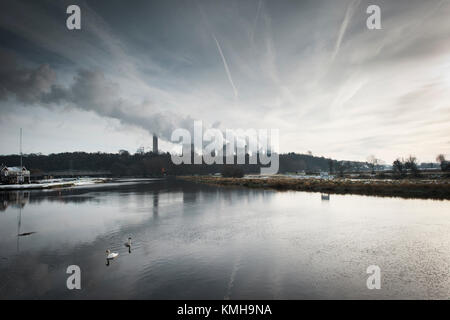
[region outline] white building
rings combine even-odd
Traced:
[[[30,183],[30,171],[28,170],[24,167],[11,167],[1,166],[0,173],[0,180],[2,184],[17,184]]]

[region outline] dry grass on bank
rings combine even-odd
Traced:
[[[254,188],[263,188],[279,190],[290,190],[316,192],[335,194],[352,194],[395,197],[431,199],[450,199],[450,185],[449,180],[411,180],[407,179],[399,180],[363,180],[359,181],[346,179],[334,179],[330,180],[310,178],[304,179],[292,178],[284,176],[263,177],[255,178],[230,178],[207,176],[184,176],[179,178],[183,180],[225,186],[238,186]]]

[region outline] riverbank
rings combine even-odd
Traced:
[[[375,196],[393,197],[450,200],[450,180],[416,180],[412,179],[394,180],[363,180],[341,179],[330,179],[308,178],[301,179],[278,175],[273,177],[256,177],[234,178],[228,178],[212,176],[182,176],[177,178],[182,180],[215,185],[228,186],[239,186],[253,188],[263,188],[267,189],[318,192],[328,194],[351,194]]]
[[[68,180],[70,181],[61,179],[43,180],[35,183],[27,184],[0,185],[0,191],[29,190],[51,189],[58,188],[65,188],[86,185],[96,184],[101,183],[105,183],[111,179],[105,178],[85,178],[81,179]]]

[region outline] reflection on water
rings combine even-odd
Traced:
[[[16,207],[17,208],[21,207],[22,208],[29,202],[30,196],[30,192],[28,191],[14,191],[12,192],[0,192],[0,211],[4,211],[10,206]]]
[[[0,193],[0,298],[154,298],[259,299],[349,298],[448,298],[450,294],[450,218],[449,201],[413,200],[356,196],[333,195],[333,201],[325,194],[214,187],[184,182],[162,181],[143,181],[139,183],[106,184],[93,187],[43,191]],[[382,290],[367,290],[366,267],[377,264],[382,270]],[[82,275],[81,290],[68,290],[66,269],[70,265],[80,265]],[[119,254],[114,260],[105,262],[106,249]]]

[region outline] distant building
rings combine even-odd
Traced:
[[[158,153],[158,137],[155,135],[153,135],[153,153],[159,154]]]
[[[24,167],[11,167],[1,166],[0,173],[0,180],[2,184],[17,184],[30,183],[30,171],[28,170]]]

